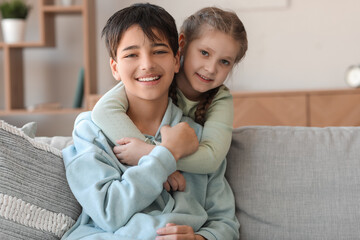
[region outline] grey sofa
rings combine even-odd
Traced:
[[[226,176],[235,194],[237,215],[241,225],[240,230],[242,240],[281,239],[360,239],[360,128],[352,127],[316,128],[294,127],[243,127],[234,130],[232,145],[227,157],[228,163]],[[81,210],[67,186],[63,168],[60,149],[71,143],[71,137],[35,138],[30,126],[19,129],[0,120],[0,239],[59,239],[62,235],[75,221]]]

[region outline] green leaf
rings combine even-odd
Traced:
[[[27,16],[31,8],[31,6],[26,4],[23,0],[9,0],[11,1],[7,1],[0,4],[0,11],[3,19],[10,18],[17,18],[26,19]]]

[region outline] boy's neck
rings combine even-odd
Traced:
[[[127,111],[127,114],[132,121],[134,122],[135,126],[139,129],[141,133],[146,135],[155,136],[155,135],[159,128],[167,108],[168,102],[168,98],[151,101],[136,98],[132,99],[132,98],[128,96],[129,107]]]

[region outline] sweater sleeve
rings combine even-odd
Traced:
[[[240,225],[236,217],[235,212],[235,201],[234,196],[230,187],[224,176],[226,168],[226,160],[224,160],[217,171],[214,173],[209,175],[209,182],[207,188],[207,193],[205,203],[205,209],[208,214],[208,218],[206,222],[197,233],[210,240],[212,239],[217,240],[221,239],[238,240],[239,238],[239,229]]]
[[[233,126],[233,98],[229,91],[225,88],[221,88],[214,99],[208,110],[204,126],[201,140],[199,145],[199,149],[193,154],[179,160],[176,167],[180,170],[193,173],[206,174],[215,172],[225,158],[231,143]]]
[[[121,81],[114,87],[101,97],[94,107],[92,111],[92,119],[95,123],[101,129],[114,145],[117,145],[115,141],[125,137],[134,137],[145,141],[145,137],[138,129],[126,113],[128,107],[128,103],[124,85]]]
[[[133,167],[128,168],[124,173],[121,169],[123,167],[112,154],[111,147],[107,144],[107,140],[100,130],[92,122],[90,118],[77,121],[73,134],[74,144],[63,150],[63,155],[66,171],[66,176],[70,187],[74,195],[85,211],[99,227],[107,231],[114,231],[122,226],[136,213],[141,211],[152,203],[161,193],[163,189],[163,183],[167,178],[176,168],[176,161],[168,150],[161,146],[155,147],[151,153],[141,158],[138,165]]]

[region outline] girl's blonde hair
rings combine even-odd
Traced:
[[[247,34],[244,25],[235,13],[231,11],[226,11],[216,7],[208,7],[201,9],[186,19],[180,29],[180,34],[184,34],[186,43],[184,51],[186,51],[186,46],[192,41],[201,37],[205,25],[229,35],[239,44],[239,49],[235,61],[236,64],[244,57],[248,47]],[[206,113],[213,99],[217,93],[220,87],[212,89],[204,93],[197,107],[195,114],[195,121],[203,126],[206,119]],[[172,98],[174,103],[176,104],[177,100],[175,92],[176,85],[175,80],[170,88],[169,94]]]

